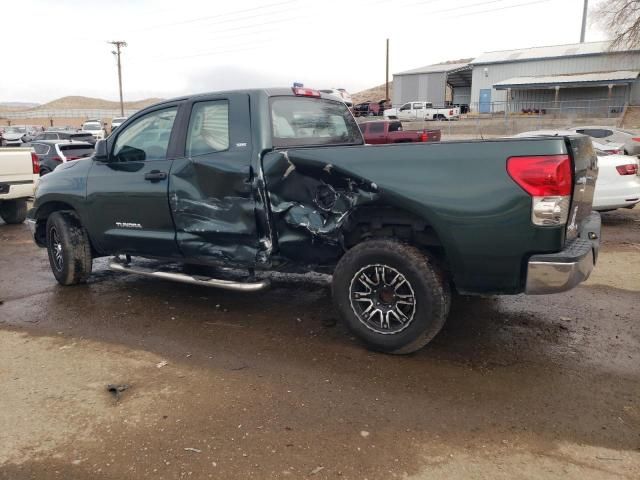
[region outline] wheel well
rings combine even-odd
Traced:
[[[395,207],[379,206],[362,206],[351,213],[343,229],[343,235],[345,247],[349,248],[364,240],[371,238],[397,238],[419,247],[432,248],[442,248],[442,243],[434,229],[425,220],[410,212]]]
[[[437,260],[440,266],[445,271],[449,273],[449,269],[444,246],[434,228],[424,219],[415,214],[399,208],[388,206],[363,206],[358,208],[351,213],[342,230],[344,246],[347,250],[366,240],[377,238],[394,238],[415,246],[428,253]]]
[[[46,225],[48,217],[53,213],[59,211],[71,211],[75,213],[75,209],[70,205],[64,202],[56,201],[48,202],[38,208],[37,214],[35,219],[36,221],[36,229],[34,234],[34,238],[37,244],[42,247],[46,246]]]

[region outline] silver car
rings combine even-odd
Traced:
[[[587,135],[595,139],[600,143],[606,144],[611,143],[619,144],[623,145],[623,153],[626,155],[640,156],[640,133],[606,126],[582,126],[578,127],[573,127],[566,129],[568,130]]]

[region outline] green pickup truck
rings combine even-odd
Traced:
[[[47,248],[53,275],[64,286],[84,282],[91,273],[93,258],[112,255],[109,266],[114,270],[202,285],[249,292],[269,286],[269,271],[331,273],[334,304],[349,328],[373,350],[404,354],[421,348],[435,336],[446,321],[453,291],[463,294],[544,294],[565,291],[588,278],[597,258],[601,218],[590,210],[597,173],[597,159],[588,136],[365,146],[359,127],[344,104],[309,88],[282,88],[223,92],[183,97],[153,105],[128,118],[108,139],[98,142],[93,158],[65,163],[40,181],[28,219],[37,245]]]

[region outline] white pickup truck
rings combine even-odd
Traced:
[[[415,120],[419,121],[426,120],[456,120],[460,118],[460,111],[459,107],[444,107],[434,108],[432,102],[413,101],[404,104],[398,108],[385,109],[384,114],[384,118],[410,121]]]
[[[16,224],[24,222],[27,212],[27,199],[33,196],[36,185],[39,179],[39,163],[38,158],[31,148],[0,148],[0,217],[6,224]]]

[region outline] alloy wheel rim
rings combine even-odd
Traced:
[[[349,295],[351,307],[357,318],[365,327],[379,334],[388,335],[397,334],[406,329],[412,322],[415,316],[416,306],[416,299],[414,289],[406,277],[396,269],[387,265],[378,264],[363,266],[352,278],[349,289]]]
[[[63,247],[56,230],[54,226],[50,230],[51,245],[52,253],[52,257],[55,267],[58,271],[62,271],[64,265],[63,252]]]

